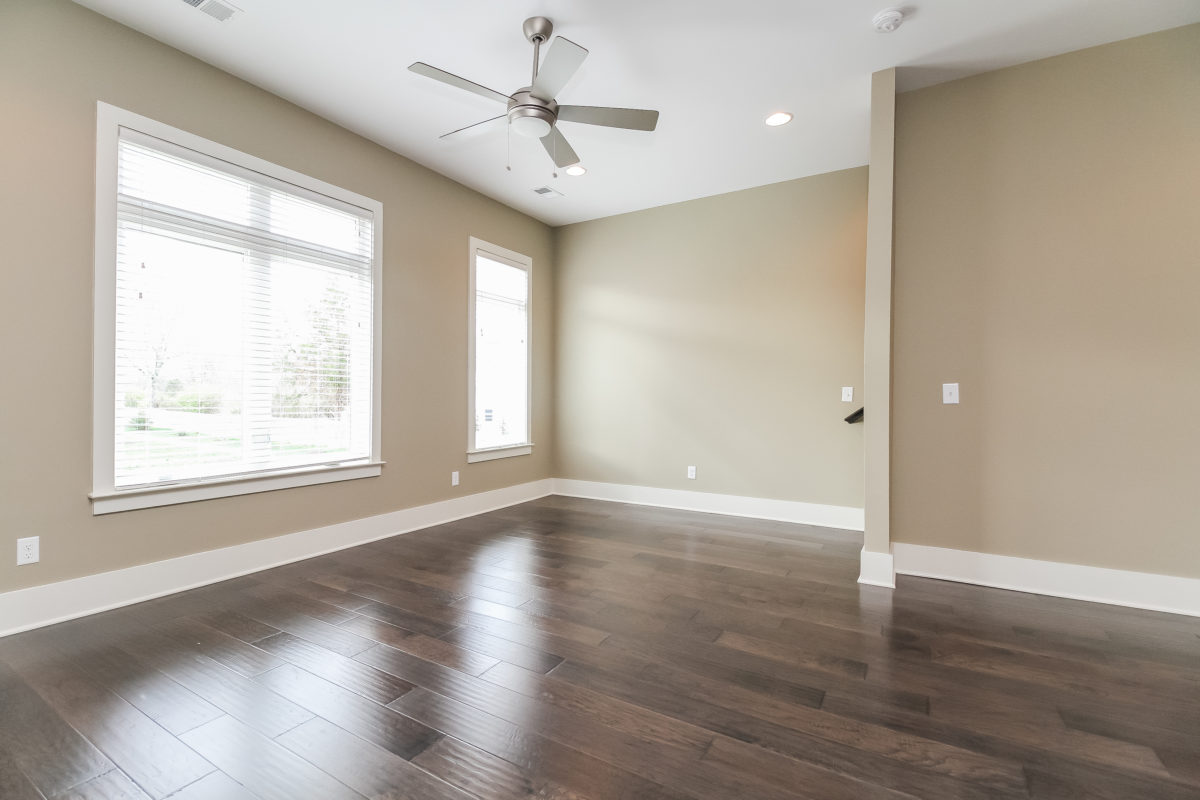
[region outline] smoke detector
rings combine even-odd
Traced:
[[[904,18],[904,14],[902,10],[898,8],[887,8],[879,12],[873,17],[872,22],[877,31],[883,33],[890,33],[896,31],[902,23]]]

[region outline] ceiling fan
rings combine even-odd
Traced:
[[[565,167],[579,163],[580,159],[556,125],[560,121],[565,121],[642,131],[654,131],[660,112],[650,110],[557,104],[555,97],[576,72],[588,54],[586,49],[560,36],[552,42],[545,58],[539,66],[540,46],[549,40],[553,29],[552,21],[544,17],[532,17],[524,21],[523,32],[534,48],[533,73],[531,84],[507,95],[421,62],[410,65],[409,69],[415,73],[508,105],[506,113],[445,134],[442,139],[505,118],[512,131],[526,137],[539,139],[557,167]]]

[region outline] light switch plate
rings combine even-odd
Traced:
[[[689,465],[687,468],[687,475],[688,479],[696,479],[696,466]]]
[[[842,393],[841,398],[842,402],[853,402],[853,387],[842,387]]]
[[[458,486],[460,482],[459,471],[452,471],[451,476],[451,486]]]
[[[959,383],[946,383],[942,385],[943,404],[959,404]]]

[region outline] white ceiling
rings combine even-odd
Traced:
[[[898,65],[901,90],[1198,21],[1200,2],[1190,0],[917,0],[900,31],[877,34],[870,21],[888,0],[604,0],[232,0],[242,11],[223,24],[179,0],[76,0],[81,4],[277,94],[438,172],[555,226],[866,164],[868,155],[869,87],[871,72]],[[561,127],[589,171],[585,177],[551,176],[553,166],[537,140],[511,137],[511,173],[506,168],[508,137],[501,123],[451,141],[438,141],[439,135],[500,113],[503,106],[406,71],[409,64],[421,60],[507,94],[529,83],[533,50],[520,31],[525,17],[548,15],[558,33],[590,50],[588,60],[557,98],[562,103],[652,108],[662,113],[654,133],[624,131],[564,122]],[[794,122],[768,129],[761,120],[775,109],[795,113]],[[546,199],[531,191],[548,184],[565,196]]]

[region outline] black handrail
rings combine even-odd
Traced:
[[[864,413],[864,408],[860,407],[860,408],[845,418],[845,422],[853,424],[863,421]]]

